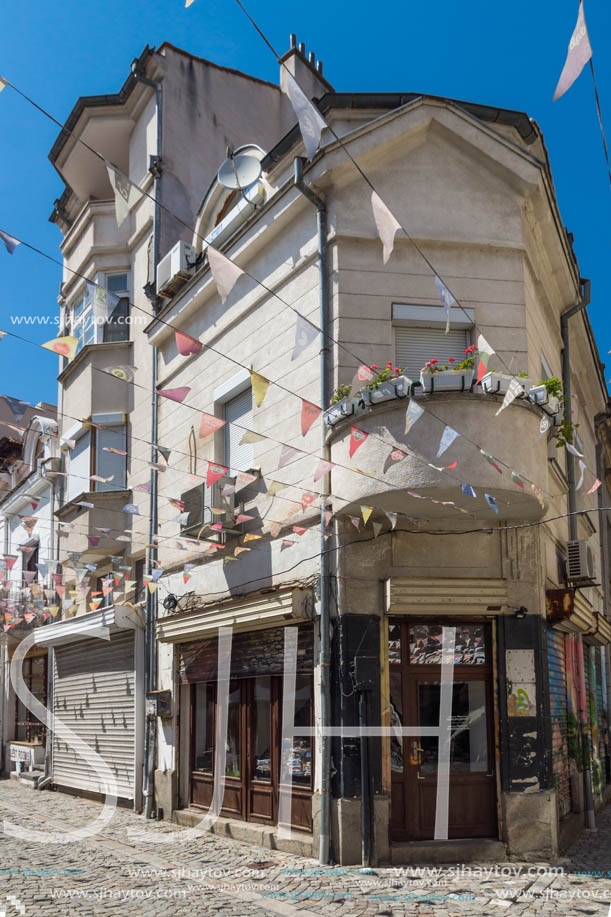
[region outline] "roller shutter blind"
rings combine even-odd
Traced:
[[[69,454],[68,475],[66,493],[66,501],[73,500],[78,494],[90,491],[90,434],[87,432],[77,440],[75,446]]]
[[[408,327],[394,327],[395,341],[395,365],[405,371],[408,377],[414,380],[419,379],[421,369],[430,359],[437,358],[440,364],[446,364],[449,358],[453,357],[457,363],[463,362],[465,349],[470,345],[470,338],[468,330],[462,329],[450,329],[446,336],[443,328]]]
[[[240,441],[244,435],[245,429],[252,429],[252,391],[251,386],[232,399],[225,403],[224,410],[226,424],[224,428],[224,464],[230,467],[231,472],[238,471],[247,471],[253,467],[253,446],[249,442],[240,446]]]
[[[98,639],[87,639],[56,648],[54,655],[54,687],[53,710],[55,715],[105,760],[116,778],[119,798],[134,799],[135,735],[134,632],[126,631],[114,635],[109,642]],[[96,772],[61,738],[53,734],[53,779],[57,785],[101,793],[105,790]]]
[[[565,635],[561,632],[548,627],[548,663],[550,702],[552,729],[553,772],[556,789],[558,794],[559,812],[561,817],[568,814],[571,810],[569,754],[568,753],[568,722],[565,655]]]

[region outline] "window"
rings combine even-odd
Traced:
[[[458,363],[464,359],[464,351],[471,343],[471,331],[475,323],[474,309],[455,307],[451,308],[449,332],[445,333],[446,317],[445,308],[436,306],[423,306],[400,303],[394,303],[392,308],[395,350],[395,366],[400,367],[412,380],[418,380],[422,369],[429,360],[437,358],[440,364],[446,364],[451,357]]]
[[[93,320],[93,311],[91,297],[87,288],[72,308],[72,323],[71,334],[78,339],[77,353],[86,345],[91,344],[95,342],[95,324]]]
[[[67,438],[76,438],[76,445],[69,453],[66,489],[66,503],[85,491],[103,492],[124,490],[126,486],[126,440],[125,414],[121,413],[113,414],[93,414],[91,420],[94,425],[91,431],[87,430],[68,431]],[[91,481],[92,474],[110,480],[106,481]]]
[[[446,336],[443,328],[395,327],[395,365],[404,370],[405,374],[414,381],[420,379],[420,371],[429,360],[437,358],[440,364],[447,364],[450,356],[458,363],[465,359],[464,351],[470,344],[470,335],[466,329],[450,329]]]
[[[71,334],[78,339],[77,353],[85,346],[96,343],[129,340],[129,324],[127,320],[129,316],[129,275],[124,272],[119,274],[97,275],[95,283],[104,286],[109,293],[118,298],[118,301],[109,313],[107,321],[103,322],[97,319],[95,315],[91,296],[88,286],[73,305],[71,311]]]
[[[45,706],[47,702],[47,654],[34,657],[27,657],[23,660],[22,673],[26,688]],[[45,727],[40,721],[26,706],[20,699],[16,697],[15,741],[44,743],[45,735]]]
[[[249,387],[228,401],[224,405],[224,414],[226,423],[223,429],[224,437],[224,464],[228,466],[231,471],[247,471],[253,467],[253,448],[251,443],[240,445],[240,441],[247,429],[252,429],[252,389]]]
[[[144,575],[145,571],[145,557],[137,559],[134,566],[135,592],[134,599],[134,603],[137,604],[145,599]]]
[[[68,475],[66,481],[66,502],[70,501],[83,492],[89,491],[90,487],[90,476],[91,472],[90,463],[90,433],[86,430],[76,441],[75,447],[69,452]]]

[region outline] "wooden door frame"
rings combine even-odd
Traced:
[[[409,697],[409,683],[417,683],[417,676],[429,676],[431,680],[441,677],[441,665],[410,664],[405,661],[409,652],[408,629],[409,625],[449,626],[458,627],[463,625],[480,624],[484,626],[486,663],[477,665],[461,663],[454,666],[454,682],[483,680],[485,684],[487,712],[488,763],[494,774],[496,837],[500,828],[498,813],[500,799],[498,790],[499,772],[495,737],[498,725],[496,673],[497,669],[495,655],[496,647],[494,618],[477,615],[468,616],[448,615],[387,615],[382,633],[382,673],[384,680],[381,693],[383,725],[390,726],[390,676],[393,671],[401,671],[401,695],[404,722],[415,726],[418,719],[417,697],[414,691]],[[393,784],[399,784],[404,792],[409,779],[409,763],[405,764],[402,778],[393,778],[391,763],[391,735],[384,738],[382,772],[386,779],[386,784],[391,810]],[[388,821],[389,842],[394,844],[418,840],[419,831],[413,829],[411,815],[406,820],[406,827],[404,832],[393,831],[391,817]],[[401,624],[401,664],[389,662],[389,629],[392,624]],[[405,735],[403,750],[404,762],[408,762],[412,737]],[[419,813],[415,811],[415,817],[419,819]]]

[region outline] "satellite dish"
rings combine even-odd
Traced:
[[[262,170],[260,159],[253,155],[245,153],[238,153],[234,155],[230,154],[218,170],[218,181],[225,188],[236,190],[244,190],[254,183],[260,177]]]

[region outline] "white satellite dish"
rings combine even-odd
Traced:
[[[260,159],[249,153],[237,153],[233,155],[229,155],[218,170],[218,181],[225,188],[237,190],[243,190],[249,187],[260,177],[262,170]]]

